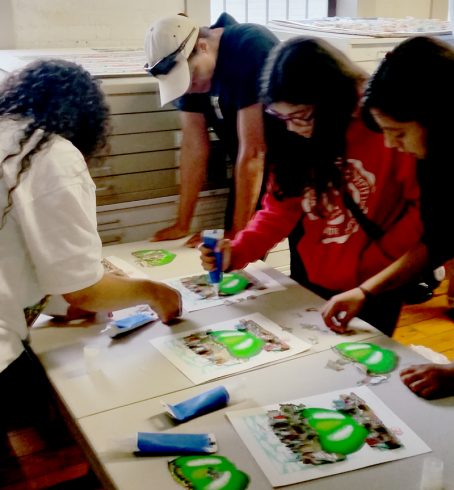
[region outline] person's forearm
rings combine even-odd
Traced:
[[[237,162],[235,170],[235,206],[233,220],[232,232],[235,233],[245,228],[256,208],[262,184],[264,171],[264,157],[263,152],[260,152],[253,157],[245,158]]]
[[[156,305],[160,298],[160,284],[149,280],[133,279],[123,276],[106,273],[100,281],[84,289],[63,295],[64,299],[73,306],[93,312],[112,311],[128,307],[146,303],[153,307],[153,303]]]
[[[427,249],[424,244],[420,243],[405,254],[382,271],[366,280],[360,285],[373,296],[397,288],[410,282],[418,276],[418,274],[424,270],[428,263],[428,254]]]
[[[206,178],[207,166],[209,156],[210,148],[205,119],[202,114],[182,113],[181,116],[183,136],[182,140],[180,162],[180,196],[177,223],[182,230],[189,231],[191,220],[193,216],[199,193]]]
[[[180,167],[180,196],[178,212],[178,223],[181,229],[189,230],[191,221],[193,216],[199,193],[201,189],[206,176],[208,155],[201,152],[197,157],[190,160],[182,161]]]

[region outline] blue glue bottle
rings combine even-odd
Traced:
[[[196,396],[174,405],[169,404],[162,402],[168,413],[173,419],[179,422],[184,422],[191,419],[224,407],[228,404],[230,396],[227,390],[224,386],[219,386],[202,393]]]
[[[215,250],[219,240],[222,240],[224,237],[224,229],[214,229],[212,230],[204,230],[202,233],[202,239],[204,246],[213,250],[215,258],[215,263],[216,267],[215,270],[209,272],[209,277],[210,281],[214,286],[216,290],[217,296],[219,296],[219,285],[222,280],[223,276],[222,267],[223,257],[222,252],[216,252]]]
[[[194,418],[225,407],[230,403],[237,403],[246,398],[246,390],[244,381],[240,378],[237,378],[203,392],[195,396],[175,404],[170,404],[162,400],[161,402],[170,417],[177,422],[185,422]]]
[[[130,453],[141,455],[164,455],[187,454],[210,454],[217,451],[217,443],[214,434],[210,433],[186,434],[158,432],[154,433],[144,432],[138,432],[136,435],[119,439],[113,438],[112,442],[117,449]]]

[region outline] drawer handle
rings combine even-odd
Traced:
[[[99,166],[99,167],[95,165],[91,165],[90,168],[90,172],[92,176],[93,177],[97,177],[110,176],[113,172],[112,166],[108,165]]]
[[[101,237],[101,238],[103,245],[108,244],[121,242],[121,241],[123,237],[122,235],[118,235],[116,236],[107,237],[105,238]]]
[[[110,191],[114,189],[113,185],[109,185],[107,186],[97,187],[96,190],[96,192],[99,192]]]
[[[119,219],[114,219],[116,220],[102,222],[98,222],[98,226],[102,226],[106,225],[117,224],[121,223],[121,220]]]
[[[93,170],[102,171],[110,171],[112,170],[112,166],[110,165],[103,165],[98,167],[96,166],[92,166]]]

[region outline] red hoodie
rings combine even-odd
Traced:
[[[419,189],[416,177],[416,162],[411,156],[384,147],[383,135],[367,130],[360,118],[354,118],[347,132],[345,183],[352,197],[369,219],[378,225],[386,232],[380,240],[374,241],[363,230],[344,203],[338,192],[330,202],[331,206],[327,217],[319,218],[312,212],[314,204],[313,191],[309,189],[300,197],[277,201],[269,191],[264,197],[261,210],[257,212],[242,232],[238,233],[232,243],[232,269],[238,269],[262,257],[275,245],[288,236],[300,219],[304,232],[296,241],[296,248],[311,283],[333,291],[344,291],[352,288],[381,270],[403,254],[420,239],[422,232],[419,210]]]

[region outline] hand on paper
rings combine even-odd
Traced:
[[[182,301],[181,294],[173,288],[163,283],[154,283],[154,292],[152,301],[150,303],[151,308],[155,311],[159,318],[163,323],[167,323],[182,315]]]
[[[154,236],[149,239],[150,243],[151,242],[170,240],[175,240],[183,237],[188,234],[188,229],[183,229],[177,222],[175,224],[157,231]]]
[[[190,248],[194,248],[198,247],[202,240],[200,232],[193,234],[185,243],[184,246]]]
[[[403,383],[412,391],[417,395],[421,397],[431,399],[444,397],[454,395],[454,363],[445,365],[439,364],[433,364],[413,365],[401,371],[400,376]]]
[[[364,304],[365,296],[363,292],[359,288],[355,288],[336,295],[329,299],[322,310],[322,316],[327,326],[332,330],[338,333],[344,333],[350,320],[358,314]]]
[[[204,269],[208,271],[212,271],[216,269],[216,266],[214,252],[222,252],[223,256],[223,272],[229,268],[231,260],[231,241],[228,239],[219,240],[219,241],[215,250],[213,250],[201,244],[198,248],[201,253],[201,262]]]

